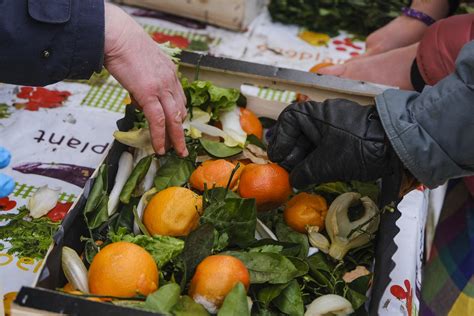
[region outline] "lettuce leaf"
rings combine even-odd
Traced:
[[[113,242],[125,241],[130,242],[142,247],[150,253],[154,259],[156,263],[160,268],[170,261],[178,256],[184,250],[184,241],[173,237],[155,235],[151,237],[144,235],[139,235],[135,236],[132,234],[125,234],[126,229],[120,228],[117,233],[109,232],[109,239]]]
[[[229,111],[235,108],[240,96],[240,91],[236,89],[217,87],[209,81],[196,80],[190,83],[186,78],[183,78],[181,82],[186,95],[188,99],[188,105],[192,107],[198,107],[202,110],[211,114],[212,119],[217,120],[219,119],[219,113],[222,111]]]

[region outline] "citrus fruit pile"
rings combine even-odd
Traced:
[[[189,156],[184,158],[171,151],[161,157],[154,156],[146,123],[141,114],[137,113],[135,129],[114,135],[129,148],[121,156],[113,187],[108,187],[109,171],[107,164],[101,167],[84,209],[85,220],[91,234],[85,237],[86,249],[81,260],[78,255],[63,259],[63,269],[69,282],[62,291],[96,300],[172,315],[244,315],[268,313],[303,315],[308,304],[325,294],[338,295],[351,308],[358,309],[363,305],[371,274],[345,279],[356,280],[357,287],[343,281],[343,276],[356,269],[358,260],[367,250],[348,251],[351,259],[339,264],[328,257],[331,235],[325,232],[332,203],[339,194],[351,190],[331,187],[297,192],[291,187],[288,171],[267,159],[263,125],[251,110],[228,105],[229,100],[235,103],[240,96],[229,89],[217,88],[208,82],[184,83],[192,109],[185,125]],[[335,222],[344,218],[344,201],[339,204]],[[330,228],[328,232],[339,232],[348,230]],[[365,260],[361,265],[369,267]]]

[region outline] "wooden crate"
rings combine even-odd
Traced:
[[[156,10],[201,21],[237,31],[244,31],[250,23],[262,10],[265,6],[267,0],[114,0],[116,3],[129,5]]]

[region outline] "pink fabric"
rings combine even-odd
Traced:
[[[455,61],[462,47],[468,42],[474,39],[474,14],[466,14],[462,15],[458,15],[443,19],[430,26],[420,42],[417,53],[417,65],[424,80],[428,85],[433,85],[453,72],[455,68]]]
[[[434,85],[455,70],[455,62],[458,55],[463,46],[468,42],[474,39],[474,14],[466,14],[453,16],[441,20],[429,27],[425,34],[420,42],[417,53],[417,65],[424,80],[428,85]],[[474,177],[466,177],[464,180],[470,192],[474,197]]]

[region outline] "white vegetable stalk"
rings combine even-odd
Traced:
[[[122,153],[122,154],[119,160],[117,174],[116,174],[114,186],[109,196],[108,205],[108,212],[109,216],[115,213],[119,204],[120,194],[123,188],[133,169],[133,155],[126,151]]]
[[[76,252],[76,251],[68,247],[63,247],[61,257],[62,268],[67,280],[71,283],[74,288],[84,293],[89,293],[88,276],[88,272],[84,264]]]
[[[240,123],[240,110],[237,108],[231,111],[220,113],[220,120],[224,129],[220,129],[214,126],[208,124],[211,118],[210,114],[195,107],[193,110],[193,116],[191,121],[189,114],[183,124],[184,129],[188,130],[189,135],[194,138],[200,138],[204,134],[211,136],[223,138],[226,145],[230,147],[241,146],[242,148],[245,144],[247,134],[242,129]]]
[[[220,116],[220,120],[222,124],[223,130],[228,136],[228,139],[224,138],[225,140],[225,144],[231,147],[239,146],[244,148],[247,136],[247,135],[241,126],[240,121],[240,108],[236,106],[233,110],[229,111],[224,111],[226,112],[221,111]]]
[[[153,188],[143,194],[138,204],[137,209],[137,214],[140,221],[142,221],[144,211],[151,197],[157,193],[157,191],[153,186]],[[140,234],[141,232],[140,228],[139,227],[136,222],[137,221],[134,221],[133,230],[134,234]]]
[[[327,316],[336,315],[338,316],[349,315],[354,312],[351,304],[348,300],[341,296],[332,294],[328,294],[317,298],[312,303],[307,306],[307,310],[303,316]]]
[[[56,206],[59,197],[60,189],[51,189],[47,186],[40,187],[33,195],[28,202],[27,207],[30,212],[30,216],[34,218],[38,218],[45,215],[52,209]]]

